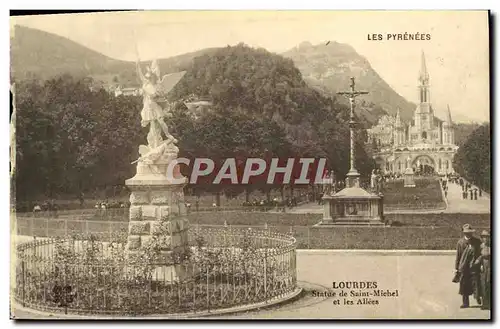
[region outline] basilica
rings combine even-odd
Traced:
[[[434,109],[431,103],[430,94],[429,76],[426,65],[424,54],[422,52],[421,65],[418,81],[418,95],[419,100],[411,122],[403,122],[398,111],[395,117],[391,116],[382,116],[377,125],[368,130],[368,142],[372,147],[374,158],[378,166],[385,174],[392,173],[403,173],[407,167],[413,168],[415,173],[431,173],[446,174],[454,172],[452,165],[453,158],[458,148],[454,141],[454,127],[449,106],[446,111],[445,121],[441,120],[434,115]]]

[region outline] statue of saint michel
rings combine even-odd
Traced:
[[[171,116],[171,105],[167,98],[168,93],[180,80],[186,72],[184,71],[165,75],[161,78],[158,62],[154,59],[149,67],[147,67],[146,73],[143,73],[138,61],[137,64],[137,73],[142,85],[141,90],[143,98],[143,107],[141,111],[141,125],[146,128],[149,124],[149,131],[147,137],[148,146],[142,144],[139,148],[140,158],[134,162],[149,160],[154,162],[167,152],[175,152],[179,151],[175,145],[177,141],[169,132],[165,119]],[[162,135],[166,135],[164,140]]]

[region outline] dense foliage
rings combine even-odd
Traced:
[[[217,161],[230,157],[327,157],[329,169],[335,170],[338,176],[343,176],[349,170],[349,148],[348,109],[331,98],[326,98],[307,86],[292,61],[260,49],[256,50],[243,45],[218,49],[214,54],[197,57],[184,77],[171,93],[174,109],[169,125],[179,141],[180,156],[195,157],[208,157]],[[142,106],[140,97],[128,96],[114,97],[102,89],[91,88],[92,80],[76,81],[67,76],[42,82],[22,82],[17,85],[17,152],[16,191],[17,201],[32,200],[38,198],[56,198],[62,195],[76,195],[121,185],[133,175],[135,166],[129,164],[138,157],[138,145],[146,143],[146,130],[140,127],[140,110]],[[213,101],[212,108],[195,116],[187,110],[182,101],[193,93],[198,97],[207,97]],[[360,128],[356,145],[358,171],[367,175],[374,164],[363,149],[364,131]],[[221,193],[222,186],[204,187]],[[259,186],[265,190],[273,186]],[[242,186],[232,192],[241,192]]]
[[[140,99],[129,97],[114,97],[103,90],[91,91],[86,84],[80,81],[74,81],[71,77],[65,76],[60,78],[49,80],[42,84],[33,81],[20,83],[16,87],[17,92],[16,141],[17,165],[15,181],[16,185],[17,200],[26,200],[42,195],[49,198],[55,198],[62,194],[71,194],[76,197],[81,192],[96,189],[104,189],[109,186],[122,185],[125,178],[134,175],[133,168],[130,164],[137,156],[137,147],[142,141],[144,134],[139,124]]]
[[[491,147],[490,143],[491,139],[490,132],[490,124],[484,124],[475,130],[458,150],[454,158],[453,164],[456,171],[472,183],[489,192],[491,188]]]

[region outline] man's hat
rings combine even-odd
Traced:
[[[471,233],[475,232],[474,228],[473,230],[470,224],[466,224],[464,225],[463,226],[463,233]]]
[[[483,230],[480,235],[483,236],[490,236],[490,234],[487,230]]]

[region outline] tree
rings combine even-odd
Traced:
[[[245,159],[249,157],[268,158],[327,157],[329,169],[333,169],[339,178],[349,170],[349,109],[332,98],[326,98],[308,86],[291,60],[262,49],[254,49],[242,45],[217,50],[194,59],[191,67],[169,96],[174,105],[173,116],[168,123],[172,128],[172,133],[179,141],[180,157],[209,157],[220,167],[226,158]],[[68,194],[74,195],[121,184],[134,175],[135,166],[130,163],[138,158],[138,145],[146,143],[146,130],[140,126],[141,98],[133,96],[113,96],[101,88],[96,88],[91,78],[77,81],[67,75],[40,83],[31,81],[20,84],[18,91],[17,150],[18,166],[16,175],[17,201]],[[219,195],[225,191],[232,194],[257,188],[267,192],[275,188],[281,188],[280,184],[270,185],[261,183],[244,186],[235,186],[203,184],[194,186],[195,192],[210,191]],[[357,129],[356,147],[357,168],[363,176],[371,171],[372,161],[363,148],[366,133],[363,128]],[[208,98],[214,103],[210,109],[194,116],[187,110],[182,101],[193,94],[199,98]]]
[[[465,178],[488,192],[491,190],[491,147],[490,124],[484,124],[472,132],[462,146],[458,150],[453,160],[453,164],[455,171]]]
[[[124,179],[133,175],[133,169],[130,163],[136,155],[138,146],[142,137],[139,114],[140,100],[136,97],[113,97],[103,90],[91,91],[86,81],[75,81],[70,77],[66,76],[49,80],[42,84],[32,81],[19,84],[17,100],[18,115],[16,131],[18,166],[16,174],[17,200],[21,201],[42,198],[51,198],[66,194],[74,195],[84,191],[89,191],[97,187],[113,184],[123,184]]]

